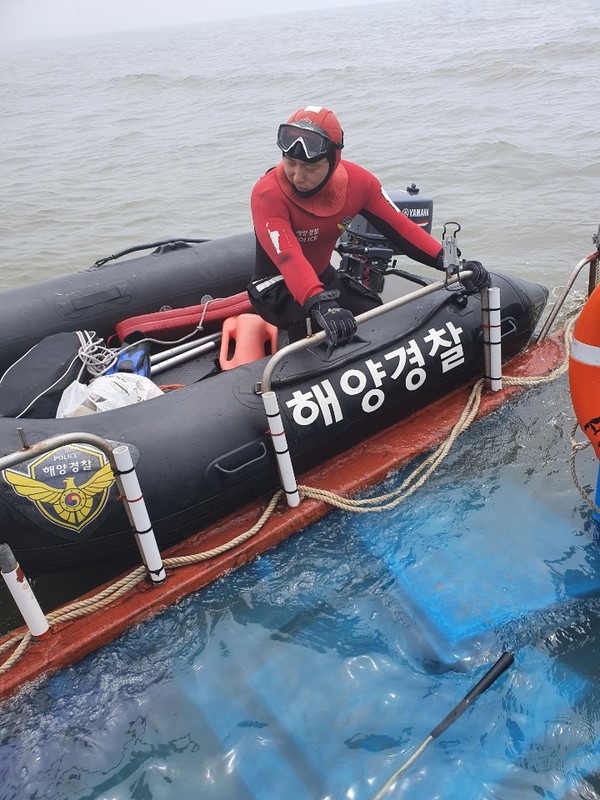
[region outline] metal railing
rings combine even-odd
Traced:
[[[326,333],[321,331],[313,335],[287,345],[272,356],[267,363],[263,372],[262,379],[255,387],[256,393],[261,395],[269,426],[269,432],[272,438],[281,485],[285,493],[287,502],[290,507],[296,507],[301,503],[277,396],[272,387],[273,374],[278,365],[291,354],[313,347],[326,339]],[[485,352],[484,355],[486,375],[492,389],[496,391],[502,388],[501,369],[501,326],[499,288],[483,289],[481,293]],[[443,280],[435,282],[361,314],[356,317],[356,322],[360,325],[389,311],[446,288],[472,275],[471,270],[464,270],[447,277]]]
[[[575,282],[584,267],[589,264],[588,289],[588,296],[591,294],[598,282],[598,265],[600,254],[598,250],[596,252],[587,256],[579,261],[573,270],[551,310],[537,338],[537,342],[541,342],[546,338]]]

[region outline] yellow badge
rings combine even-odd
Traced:
[[[27,473],[11,469],[3,470],[3,476],[16,494],[29,500],[43,516],[56,525],[78,532],[99,515],[106,504],[114,476],[105,455],[97,449],[77,444],[53,450],[26,464]]]

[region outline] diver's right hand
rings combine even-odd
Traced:
[[[328,342],[332,347],[336,347],[351,340],[357,329],[357,324],[353,314],[347,309],[340,307],[336,300],[339,295],[338,290],[329,290],[317,294],[307,300],[304,305],[305,310],[320,329],[325,331]]]

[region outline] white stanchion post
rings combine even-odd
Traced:
[[[488,289],[486,288],[481,291],[481,318],[483,341],[484,369],[484,376],[487,382],[491,374],[490,357],[490,330],[489,307],[489,302]]]
[[[291,507],[297,507],[300,503],[297,483],[292,464],[282,419],[276,394],[272,391],[268,391],[261,394],[269,424],[269,428],[275,450],[278,468],[282,487],[286,494],[287,503]]]
[[[33,638],[43,638],[49,634],[49,624],[36,598],[26,577],[20,567],[9,545],[0,543],[0,569],[6,585],[15,601],[22,616]]]
[[[485,374],[489,387],[493,391],[498,391],[502,389],[502,359],[501,336],[501,318],[500,289],[496,287],[492,287],[481,290],[482,313],[482,325],[484,345],[484,352]]]
[[[161,556],[147,511],[129,448],[125,445],[119,445],[113,449],[113,455],[118,471],[117,477],[123,499],[127,506],[129,518],[134,529],[137,544],[143,561],[151,581],[156,584],[161,583],[166,579],[166,574]]]

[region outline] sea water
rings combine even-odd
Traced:
[[[274,137],[278,124],[303,104],[324,105],[335,109],[345,130],[344,156],[374,171],[388,189],[403,189],[414,181],[434,202],[434,235],[440,236],[444,222],[455,219],[463,226],[459,238],[464,254],[488,265],[559,286],[572,265],[591,249],[591,236],[598,224],[599,137],[597,45],[597,8],[593,0],[510,0],[398,1],[389,3],[168,28],[8,45],[0,53],[2,188],[0,195],[0,285],[7,286],[79,269],[124,248],[171,237],[213,237],[250,230],[249,195],[254,182],[279,159]]]
[[[3,798],[59,798],[63,800],[157,800],[175,797],[256,800],[350,798],[369,800],[504,651],[515,653],[515,663],[461,718],[433,743],[397,784],[394,797],[461,800],[592,797],[600,755],[600,724],[597,665],[600,631],[598,531],[591,520],[591,511],[574,486],[568,467],[570,415],[565,377],[532,391],[469,428],[422,490],[386,514],[356,515],[337,511],[247,565],[120,637],[116,642],[53,677],[43,679],[3,705],[0,720],[0,774]],[[594,477],[595,458],[579,454],[578,479],[589,490]],[[369,493],[389,492],[405,477],[406,469]]]
[[[515,651],[515,665],[420,758],[395,789],[404,798],[568,798],[597,785],[600,698],[597,691],[598,624],[596,532],[589,509],[574,487],[568,465],[571,410],[565,378],[513,403],[467,432],[434,478],[408,502],[384,517],[334,514],[74,666],[24,692],[0,708],[0,797],[57,799],[260,798],[370,798],[505,648]],[[273,139],[277,124],[300,105],[319,102],[337,110],[346,132],[345,156],[373,170],[391,190],[415,181],[434,201],[434,235],[440,236],[444,221],[459,220],[461,250],[490,267],[559,287],[579,258],[591,251],[599,213],[597,18],[592,2],[398,2],[387,4],[43,42],[4,48],[0,81],[2,165],[0,283],[7,287],[82,268],[120,249],[173,236],[215,237],[250,229],[248,198],[253,182],[278,158]],[[582,453],[580,478],[589,491],[595,480],[595,460]]]

